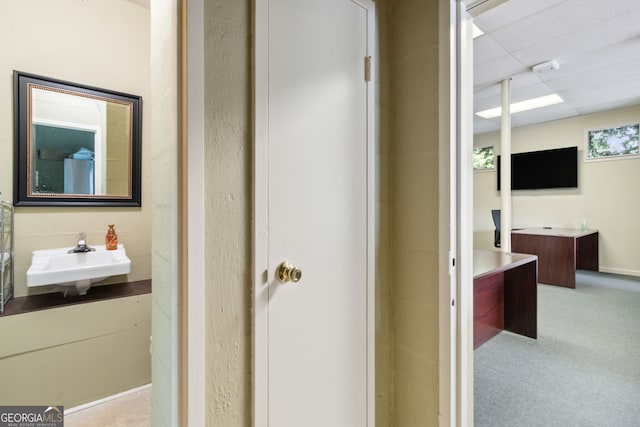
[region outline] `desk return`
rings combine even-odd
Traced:
[[[532,338],[537,338],[537,256],[532,255],[480,250],[474,250],[474,349],[490,339],[501,331],[505,330]]]

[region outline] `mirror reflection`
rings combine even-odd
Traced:
[[[131,119],[131,103],[126,104],[52,90],[48,88],[32,85],[30,90],[32,103],[31,125],[30,158],[32,163],[30,169],[31,193],[53,193],[130,196],[128,164],[130,163]]]
[[[18,114],[16,124],[16,145],[17,165],[14,204],[19,205],[127,205],[140,206],[140,98],[133,96],[22,73],[15,71],[16,107]]]

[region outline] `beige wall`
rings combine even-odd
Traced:
[[[391,228],[393,195],[391,188],[393,165],[391,138],[392,127],[391,112],[392,107],[391,68],[391,45],[390,41],[392,29],[390,15],[385,12],[389,6],[390,0],[376,1],[377,37],[377,54],[375,80],[376,86],[378,126],[377,185],[378,191],[376,214],[377,224],[376,292],[375,321],[376,340],[375,351],[375,397],[376,426],[393,426],[394,388],[393,366],[394,354],[393,331],[393,289],[391,285],[392,269],[392,237]]]
[[[13,100],[12,71],[16,70],[143,96],[142,208],[17,208],[15,214],[15,295],[19,296],[52,291],[49,287],[27,289],[26,284],[26,272],[31,262],[31,251],[41,249],[74,246],[78,232],[85,232],[89,244],[103,244],[108,224],[115,224],[120,243],[124,244],[132,264],[132,271],[126,278],[118,277],[117,281],[147,279],[151,277],[150,245],[151,235],[149,105],[143,102],[149,100],[149,10],[126,0],[62,0],[53,2],[45,0],[26,0],[17,2],[4,2],[0,16],[0,120],[0,130],[0,188],[3,200],[11,200],[13,195]]]
[[[394,419],[397,426],[438,426],[439,326],[439,169],[438,130],[439,14],[438,3],[419,0],[398,0],[391,3],[390,14],[391,29],[390,40],[391,87],[392,109],[391,113],[392,199],[392,277],[391,282],[393,321]]]
[[[251,292],[251,170],[252,148],[251,107],[251,2],[247,0],[216,0],[205,2],[205,113],[204,117],[205,135],[205,176],[204,180],[205,208],[205,247],[207,263],[205,269],[206,293],[206,380],[205,414],[208,426],[249,426],[251,418]]]
[[[70,407],[124,391],[150,382],[149,336],[150,332],[150,296],[146,295],[4,317],[0,318],[1,355],[0,360],[0,377],[3,383],[0,393],[0,403],[39,404],[54,402]],[[147,101],[149,97],[149,10],[125,0],[56,0],[24,0],[15,2],[3,2],[0,17],[0,163],[0,189],[4,200],[11,200],[13,192],[13,116],[12,71],[16,70],[139,95]],[[15,261],[16,297],[31,294],[26,285],[26,273],[31,261],[31,250],[73,246],[78,232],[86,232],[89,244],[103,244],[108,224],[114,224],[132,262],[132,271],[126,279],[131,281],[151,278],[151,210],[148,105],[143,105],[142,208],[17,208],[15,214]],[[50,291],[47,287],[33,293]]]
[[[563,147],[579,146],[578,189],[565,189],[518,191],[512,192],[512,226],[516,228],[540,226],[579,228],[583,219],[587,221],[588,228],[598,229],[600,233],[600,267],[602,271],[624,274],[640,275],[640,259],[637,255],[637,238],[640,234],[640,223],[637,219],[640,208],[640,203],[635,186],[640,180],[640,158],[606,161],[583,162],[585,144],[585,129],[605,127],[638,122],[640,106],[551,122],[543,124],[512,129],[512,153]],[[499,194],[496,190],[496,172],[475,172],[474,177],[474,247],[492,247],[493,226],[490,209],[500,208]],[[476,135],[473,146],[493,145],[499,150],[499,133]]]
[[[150,298],[149,294],[39,311],[0,318],[0,335],[2,342],[0,349],[0,376],[2,383],[0,390],[0,401],[2,405],[63,405],[67,409],[150,383],[149,339],[151,328],[150,314]]]

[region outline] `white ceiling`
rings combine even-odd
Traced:
[[[640,0],[510,0],[474,18],[474,22],[485,34],[474,40],[474,112],[500,106],[500,81],[512,76],[512,103],[557,92],[564,99],[564,103],[512,115],[512,126],[516,127],[607,110],[640,104]],[[484,119],[474,115],[474,133],[483,133],[500,130],[500,118]],[[530,70],[532,66],[553,59],[557,60],[561,68],[542,74],[535,74]]]

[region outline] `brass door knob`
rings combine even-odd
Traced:
[[[276,276],[280,282],[285,283],[290,281],[296,283],[301,279],[302,275],[302,271],[294,266],[287,261],[283,261],[278,267],[276,271]]]

